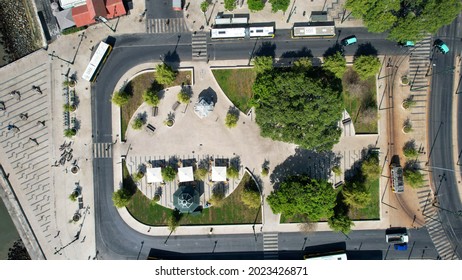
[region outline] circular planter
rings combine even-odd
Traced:
[[[77,166],[72,166],[71,169],[71,173],[76,174],[78,173],[79,169],[79,167]]]
[[[167,127],[173,127],[173,126],[175,122],[173,119],[169,119],[171,120],[167,120],[165,123]]]
[[[401,86],[402,85],[409,85],[409,81],[410,82],[408,77],[405,75],[406,76],[402,76],[400,79]]]
[[[411,132],[412,132],[412,126],[403,126],[403,127],[402,129],[403,133],[407,134]],[[406,131],[406,127],[408,127],[409,131]]]
[[[72,222],[78,222],[80,220],[81,216],[79,213],[75,213],[73,216],[72,220],[74,221]]]

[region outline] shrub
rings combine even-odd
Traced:
[[[189,94],[182,90],[178,93],[177,97],[179,102],[186,104],[189,103],[190,99],[190,98]]]
[[[75,105],[65,104],[63,106],[63,110],[66,112],[74,112],[76,110],[76,106]]]
[[[158,96],[157,93],[150,91],[145,91],[143,94],[143,100],[150,106],[154,107],[158,105],[160,101]]]
[[[197,168],[194,172],[194,174],[195,180],[204,180],[208,172],[209,171],[205,168],[201,167],[202,168]]]
[[[225,119],[225,124],[228,128],[232,128],[236,126],[238,121],[238,114],[237,114],[233,112],[228,112]]]
[[[155,75],[156,81],[160,84],[164,85],[168,85],[172,83],[175,79],[177,74],[170,66],[164,63],[156,65],[156,71]]]
[[[151,205],[153,205],[157,204],[160,200],[160,198],[161,198],[159,194],[155,194],[151,201],[150,202]]]
[[[68,28],[67,28],[61,31],[62,36],[63,35],[67,35],[75,33],[85,29],[87,27],[74,27],[76,26]]]
[[[162,167],[161,173],[164,181],[169,182],[174,181],[177,173],[177,170],[171,166],[167,166],[163,168]]]
[[[255,208],[255,209],[261,206],[261,198],[260,193],[256,190],[248,188],[245,188],[241,194],[241,200],[247,207],[251,208]]]
[[[132,178],[134,182],[138,182],[143,178],[144,174],[143,172],[139,171],[135,173],[132,176]]]
[[[424,178],[422,173],[418,170],[412,169],[406,169],[403,174],[404,179],[405,183],[409,185],[413,188],[418,188],[422,186],[424,182]]]
[[[407,123],[403,126],[403,130],[405,133],[409,133],[413,131],[412,126],[412,124],[411,123]]]
[[[414,158],[418,156],[418,152],[416,148],[413,146],[409,145],[405,145],[403,148],[403,153],[405,157],[410,158]]]
[[[209,2],[206,0],[205,0],[201,3],[200,8],[203,13],[205,13],[206,12],[209,6]]]
[[[181,219],[183,215],[176,209],[174,210],[172,210],[171,215],[168,220],[167,225],[170,231],[173,232],[176,230],[176,229],[180,224]]]
[[[236,1],[234,0],[224,0],[224,5],[226,10],[231,11],[235,9],[236,7]]]
[[[75,202],[77,199],[78,195],[79,195],[77,191],[73,191],[69,196],[69,199],[73,202]]]
[[[143,120],[141,118],[137,118],[133,121],[132,126],[132,128],[135,130],[140,130],[142,128],[143,124]]]
[[[131,197],[130,193],[127,189],[123,188],[113,193],[112,198],[113,202],[115,207],[120,208],[125,207],[127,206],[129,202]]]
[[[209,201],[213,206],[218,207],[222,206],[225,196],[225,194],[220,190],[215,190],[218,188],[215,188],[212,193],[211,197],[210,197]]]
[[[263,167],[261,173],[261,175],[265,177],[268,176],[269,172],[269,167]]]
[[[264,9],[265,4],[266,3],[261,0],[248,0],[247,2],[249,10],[252,12],[260,11]]]
[[[402,104],[403,106],[403,108],[408,109],[415,105],[416,103],[417,102],[413,100],[412,96],[404,100]]]
[[[64,132],[64,136],[68,138],[70,138],[76,135],[76,130],[74,129],[65,129]]]
[[[339,168],[341,167],[337,165],[332,168],[333,173],[337,176],[340,176],[342,172],[341,168]]]
[[[130,95],[124,92],[121,92],[117,91],[113,93],[111,101],[116,105],[120,107],[125,105],[129,102],[130,96]]]
[[[405,85],[408,85],[409,83],[409,78],[405,75],[401,77],[401,83]]]
[[[238,168],[237,168],[233,166],[229,166],[231,167],[227,168],[227,177],[230,178],[235,179],[239,177],[239,172]]]
[[[164,121],[164,124],[170,127],[173,126],[174,122],[174,120],[172,119],[168,119]]]

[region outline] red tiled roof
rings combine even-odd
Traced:
[[[122,0],[87,0],[85,5],[80,6],[72,8],[72,16],[77,27],[79,27],[92,24],[96,22],[94,19],[97,16],[101,16],[109,19],[120,16],[125,15],[126,11],[124,6]]]

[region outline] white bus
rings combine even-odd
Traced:
[[[307,260],[347,260],[347,256],[345,251],[341,250],[340,251],[325,253],[312,253],[304,256],[304,259]]]
[[[94,82],[102,66],[112,50],[112,47],[108,44],[104,42],[101,42],[98,47],[91,59],[85,71],[82,76],[83,79],[87,81]]]
[[[230,39],[251,38],[274,37],[275,30],[274,25],[250,24],[240,24],[238,25],[217,25],[211,29],[210,38],[213,39]]]
[[[310,22],[306,23],[294,23],[292,30],[292,37],[295,38],[301,37],[324,38],[330,38],[336,36],[334,22]]]

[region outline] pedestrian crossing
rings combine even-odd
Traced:
[[[203,32],[196,32],[196,33],[192,35],[192,59],[195,60],[207,60],[208,56],[207,55],[207,33]]]
[[[278,233],[264,233],[263,236],[263,255],[264,259],[272,259],[277,260],[279,256],[278,255]]]
[[[94,143],[93,146],[93,158],[111,158],[113,155],[113,150],[112,148],[113,144],[111,143]]]
[[[189,30],[184,19],[182,18],[163,18],[161,19],[157,18],[155,19],[148,19],[146,22],[147,26],[146,27],[147,33],[176,33],[189,32]]]

